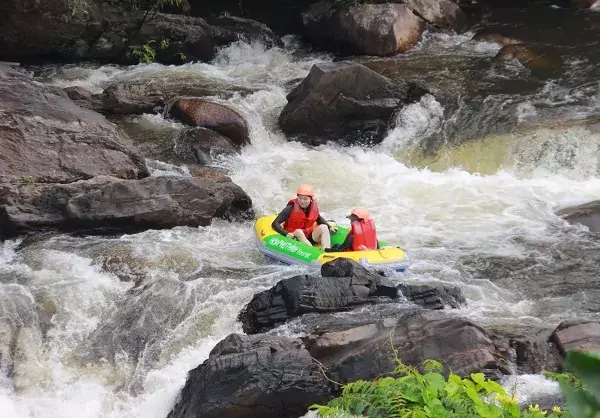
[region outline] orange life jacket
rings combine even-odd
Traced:
[[[372,250],[377,249],[377,245],[376,228],[373,220],[371,219],[366,222],[362,220],[355,221],[351,223],[351,232],[353,236],[352,248],[347,249],[347,251],[353,251]]]
[[[289,232],[293,232],[298,229],[301,229],[307,238],[309,237],[312,232],[316,227],[316,222],[319,217],[319,211],[317,203],[314,199],[311,202],[308,217],[305,213],[304,209],[301,208],[297,198],[289,201],[288,204],[293,204],[292,211],[288,219],[283,224],[284,229]]]

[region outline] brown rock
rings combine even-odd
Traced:
[[[570,350],[574,350],[593,351],[600,350],[600,322],[562,322],[557,328],[551,337],[563,354]]]
[[[306,36],[315,44],[330,50],[353,54],[385,56],[404,52],[417,42],[420,37],[424,22],[418,17],[406,6],[402,4],[360,4],[348,7],[335,7],[323,10],[322,6],[315,7],[303,15],[303,22]]]
[[[128,179],[142,178],[149,175],[142,156],[123,132],[101,115],[87,109],[80,108],[59,89],[35,83],[26,75],[5,67],[0,67],[0,168],[0,182],[10,182],[17,183],[26,182],[65,183],[91,178],[98,175],[107,175]]]
[[[549,56],[547,52],[537,50],[532,47],[522,44],[511,44],[503,47],[496,55],[495,59],[500,60],[508,60],[515,59],[527,68],[533,71],[553,71],[559,66],[558,62]]]
[[[241,114],[229,107],[221,104],[198,98],[180,98],[174,102],[169,112],[171,116],[189,125],[207,128],[226,136],[231,140],[231,143],[239,149],[250,142],[247,122]],[[215,138],[211,138],[211,142],[215,142]]]
[[[450,0],[407,0],[402,2],[415,14],[428,23],[437,27],[452,29],[460,29],[464,28],[467,19],[465,14],[455,2]]]

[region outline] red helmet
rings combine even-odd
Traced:
[[[312,198],[314,198],[314,189],[312,185],[308,184],[302,184],[298,187],[297,191],[297,195],[301,195],[308,196]]]
[[[364,219],[362,220],[367,221],[370,219],[370,215],[367,209],[361,208],[353,208],[351,212],[351,215],[354,215],[360,219]]]

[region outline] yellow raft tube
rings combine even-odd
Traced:
[[[377,250],[359,251],[325,252],[320,247],[307,245],[292,238],[288,238],[275,231],[271,226],[277,215],[268,215],[257,219],[254,226],[259,251],[269,258],[290,265],[296,264],[305,265],[310,265],[318,267],[327,262],[340,257],[349,258],[366,266],[389,269],[402,272],[407,268],[409,263],[404,252],[400,247],[388,246],[383,242],[379,241],[381,248]],[[337,226],[337,232],[331,234],[331,245],[343,243],[349,228],[341,227],[330,221],[330,226]]]

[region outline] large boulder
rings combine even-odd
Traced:
[[[253,336],[232,334],[215,346],[206,361],[196,368],[190,371],[179,400],[167,418],[223,417],[234,418],[280,418],[302,416],[310,405],[316,403],[326,403],[331,396],[327,380],[300,340],[283,337],[261,335]]]
[[[304,33],[314,44],[329,50],[351,54],[386,56],[406,51],[420,39],[423,26],[423,21],[417,16],[404,4],[360,4],[349,6],[330,6],[319,3],[309,11],[303,14]]]
[[[66,184],[23,184],[0,191],[0,235],[11,236],[29,231],[48,229],[75,230],[92,232],[133,231],[151,228],[170,228],[180,225],[194,226],[209,225],[214,217],[230,219],[251,217],[253,213],[251,199],[242,189],[226,178],[216,180],[186,177],[151,177],[138,181],[121,180],[104,176],[98,176],[90,180]]]
[[[378,143],[382,141],[392,115],[404,104],[419,100],[426,91],[414,83],[395,83],[360,64],[347,62],[315,64],[308,75],[287,97],[288,102],[278,118],[279,125],[284,132],[295,137],[299,140],[315,145],[334,140],[343,143]]]
[[[95,112],[79,107],[59,89],[34,82],[29,76],[14,69],[4,66],[0,66],[0,168],[0,183],[42,182],[47,183],[66,183],[91,178],[98,175],[107,175],[127,179],[143,178],[149,175],[142,156],[123,132],[101,115]]]
[[[565,321],[558,326],[550,338],[558,347],[563,355],[570,350],[600,351],[600,322],[588,321]]]
[[[332,379],[339,382],[348,382],[360,379],[372,379],[390,372],[394,369],[393,357],[395,349],[400,360],[409,365],[418,366],[426,359],[435,359],[443,363],[446,370],[466,377],[473,372],[484,372],[487,376],[497,378],[510,372],[506,367],[507,353],[496,345],[488,332],[470,321],[460,318],[447,317],[438,311],[423,311],[413,313],[399,319],[396,327],[377,330],[371,327],[356,329],[351,333],[353,340],[351,344],[340,344],[339,339],[329,335],[329,330],[317,331],[305,340],[308,347],[317,347],[326,356],[318,358],[331,372]],[[323,342],[324,337],[337,344],[337,348],[327,347]],[[334,332],[349,331],[342,329],[338,329]]]
[[[162,107],[182,96],[194,96],[198,97],[218,95],[223,98],[231,97],[234,93],[247,94],[255,91],[247,86],[224,81],[193,73],[177,71],[172,68],[165,68],[160,70],[141,75],[136,75],[117,80],[111,84],[100,94],[91,96],[94,101],[91,105],[98,106],[97,102],[102,103],[102,112],[113,114],[136,114],[151,113],[155,111],[157,107]]]
[[[326,312],[345,311],[358,306],[378,302],[377,298],[372,295],[368,286],[350,277],[321,277],[305,275],[294,277],[280,281],[272,288],[255,295],[251,301],[238,316],[242,324],[244,332],[249,333],[264,332],[284,323],[290,319],[311,312]]]
[[[600,232],[600,200],[596,200],[579,205],[565,208],[563,208],[556,213],[567,221],[571,223],[580,224],[586,226],[591,232]]]
[[[452,29],[459,30],[464,29],[467,22],[467,16],[460,8],[456,2],[451,0],[402,0],[397,2],[403,3],[415,14],[432,26],[445,29]]]
[[[253,299],[246,306],[239,315],[244,331],[249,334],[267,331],[291,319],[310,312],[327,312],[346,311],[360,305],[375,303],[379,302],[381,297],[384,301],[389,301],[397,296],[397,289],[380,276],[357,268],[352,270],[345,267],[337,268],[335,264],[346,264],[345,260],[335,260],[333,266],[323,265],[324,272],[323,277],[305,275],[292,277],[278,282],[273,288],[254,295]],[[346,266],[352,266],[353,261],[349,260]],[[344,273],[348,276],[337,276]]]
[[[250,142],[247,122],[242,115],[230,107],[204,99],[192,97],[177,99],[170,108],[170,115],[175,118],[189,125],[202,127],[210,129],[228,137],[235,146],[239,149]]]

